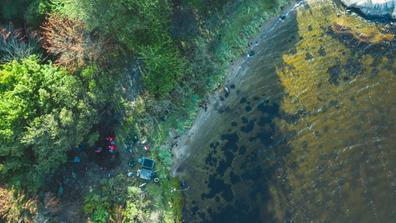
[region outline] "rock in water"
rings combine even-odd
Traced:
[[[358,9],[364,14],[368,16],[380,17],[385,18],[389,18],[396,19],[396,0],[341,0],[341,1],[344,5],[348,7]]]

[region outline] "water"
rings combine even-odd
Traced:
[[[261,37],[263,41],[255,48],[256,54],[245,62],[238,71],[237,78],[230,81],[230,95],[215,105],[215,111],[209,115],[186,146],[190,154],[180,166],[176,173],[192,187],[185,194],[185,214],[187,222],[393,222],[396,216],[396,60],[394,56],[396,51],[392,28],[367,22],[355,15],[349,15],[330,1],[311,1],[289,13],[284,21],[280,21]]]

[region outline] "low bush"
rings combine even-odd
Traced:
[[[170,43],[166,44],[160,44],[145,46],[140,48],[139,51],[140,55],[144,62],[144,83],[146,90],[157,97],[163,97],[168,95],[170,91],[174,89],[178,81],[183,75],[188,72],[188,67],[186,61]]]
[[[29,56],[38,52],[39,50],[39,39],[37,35],[32,34],[26,35],[28,36],[23,35],[22,31],[14,29],[13,25],[11,23],[4,28],[0,27],[0,63],[5,63],[9,62],[13,60],[21,60]]]
[[[125,222],[143,223],[148,222],[149,222],[150,211],[149,204],[149,200],[145,199],[143,191],[140,188],[131,186],[133,187],[128,187],[128,198],[124,214],[125,216]]]
[[[93,223],[107,223],[109,219],[109,214],[107,210],[103,209],[96,209],[93,213],[91,219]]]
[[[73,71],[86,65],[97,61],[100,56],[104,53],[105,42],[101,37],[92,42],[90,35],[87,31],[83,22],[79,20],[66,18],[55,14],[51,14],[46,19],[42,27],[43,31],[42,33],[43,37],[43,46],[47,51],[49,53],[57,57],[56,63],[65,67]]]
[[[104,223],[108,222],[109,217],[109,213],[108,210],[110,210],[111,205],[109,199],[106,197],[102,196],[96,192],[91,192],[87,194],[86,194],[84,198],[84,213],[89,216],[91,216],[91,219],[93,223]]]
[[[5,222],[12,223],[23,222],[27,222],[32,219],[32,218],[37,212],[37,201],[33,198],[27,199],[24,194],[15,192],[15,190],[2,187],[0,187],[0,222],[4,221]]]

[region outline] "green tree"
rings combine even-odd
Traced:
[[[31,56],[20,61],[14,61],[0,66],[0,114],[1,118],[0,123],[0,176],[1,182],[8,182],[14,185],[33,191],[37,190],[47,177],[66,161],[66,152],[71,148],[81,143],[89,134],[93,125],[97,122],[96,110],[93,102],[84,89],[84,83],[76,76],[72,76],[65,70],[49,64],[40,64],[37,57]]]

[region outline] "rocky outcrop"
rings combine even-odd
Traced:
[[[350,8],[358,9],[359,10],[364,14],[368,16],[386,18],[396,19],[396,0],[341,0],[342,3],[346,6]]]

